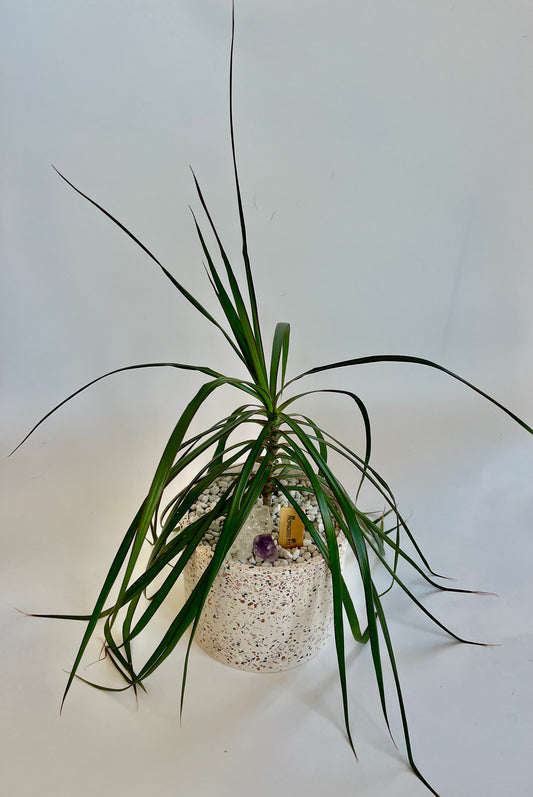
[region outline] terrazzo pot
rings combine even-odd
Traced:
[[[323,556],[316,556],[307,561],[293,564],[284,568],[257,566],[227,558],[214,580],[196,630],[194,639],[210,656],[227,665],[241,670],[257,672],[274,672],[292,668],[316,656],[333,631],[333,608],[331,574]],[[189,595],[213,556],[213,552],[209,546],[199,545],[184,569],[185,587]],[[343,565],[347,547],[346,539],[339,534],[339,555]]]

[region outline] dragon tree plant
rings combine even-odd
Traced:
[[[252,508],[258,500],[268,505],[273,491],[281,491],[299,516],[329,566],[332,581],[335,642],[347,737],[353,749],[348,706],[343,616],[356,642],[369,643],[383,715],[388,724],[383,665],[387,658],[391,668],[409,765],[433,795],[437,793],[419,771],[413,757],[401,686],[382,598],[372,575],[369,557],[375,556],[393,584],[406,593],[416,606],[446,633],[460,642],[482,644],[460,638],[433,616],[401,579],[400,564],[412,569],[420,578],[439,590],[470,592],[441,584],[417,543],[386,481],[371,465],[371,425],[365,404],[354,392],[334,388],[287,394],[287,388],[314,374],[380,362],[412,363],[438,370],[459,381],[501,409],[530,434],[533,429],[503,405],[471,383],[437,363],[420,357],[389,354],[362,356],[321,365],[287,379],[290,327],[285,321],[276,325],[270,351],[264,343],[248,248],[246,227],[236,160],[233,115],[234,18],[232,14],[229,102],[231,151],[241,238],[244,278],[238,275],[228,258],[194,173],[193,179],[211,243],[193,211],[193,219],[204,256],[207,276],[219,302],[223,320],[217,320],[125,225],[58,172],[59,176],[124,232],[160,268],[174,287],[224,338],[246,371],[246,379],[224,374],[210,367],[173,362],[144,363],[119,368],[90,381],[47,413],[22,442],[59,407],[95,383],[114,374],[130,370],[167,367],[202,373],[207,379],[181,413],[165,447],[148,490],[121,542],[90,615],[35,615],[82,621],[87,624],[65,687],[62,704],[78,674],[82,656],[102,620],[106,655],[123,677],[125,685],[118,689],[92,683],[96,688],[116,691],[144,689],[144,682],[172,652],[189,631],[182,681],[181,706],[192,639],[211,585]],[[138,666],[133,657],[133,641],[145,630],[182,573],[188,561],[215,518],[224,518],[212,560],[146,661]],[[365,447],[359,454],[296,409],[299,399],[312,393],[333,393],[349,397],[364,429]],[[190,425],[211,395],[227,384],[244,395],[244,403],[200,433],[191,434]],[[336,535],[339,529],[345,536],[358,564],[364,592],[365,611],[360,617],[341,571]],[[319,507],[325,533],[319,533],[299,505],[286,478],[292,474],[304,475]],[[206,514],[187,524],[184,520],[202,492],[223,474],[232,474],[229,483]],[[357,499],[362,483],[370,484],[385,505],[390,527],[358,508]],[[330,464],[330,453],[342,457],[356,475],[353,495],[341,484]],[[188,466],[197,466],[194,476],[184,485],[182,474]],[[138,566],[148,543],[149,557],[140,576]],[[403,545],[405,537],[415,551],[411,556]]]

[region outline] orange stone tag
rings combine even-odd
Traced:
[[[279,544],[284,548],[294,548],[303,546],[304,530],[304,524],[296,512],[293,507],[287,507],[281,506],[280,511],[279,536]]]

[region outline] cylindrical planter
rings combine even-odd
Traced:
[[[331,574],[322,556],[316,556],[306,561],[292,564],[288,567],[259,567],[227,558],[215,579],[207,598],[195,635],[195,640],[210,656],[231,667],[253,672],[273,672],[288,669],[313,658],[321,649],[333,631],[333,608]],[[190,594],[214,554],[210,547],[200,544],[184,569],[186,591]],[[347,546],[345,538],[339,534],[339,553],[343,564]]]

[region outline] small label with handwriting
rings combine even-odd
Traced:
[[[279,535],[279,544],[285,548],[294,548],[303,546],[304,530],[304,525],[296,511],[293,507],[286,507],[282,506],[280,510]]]

